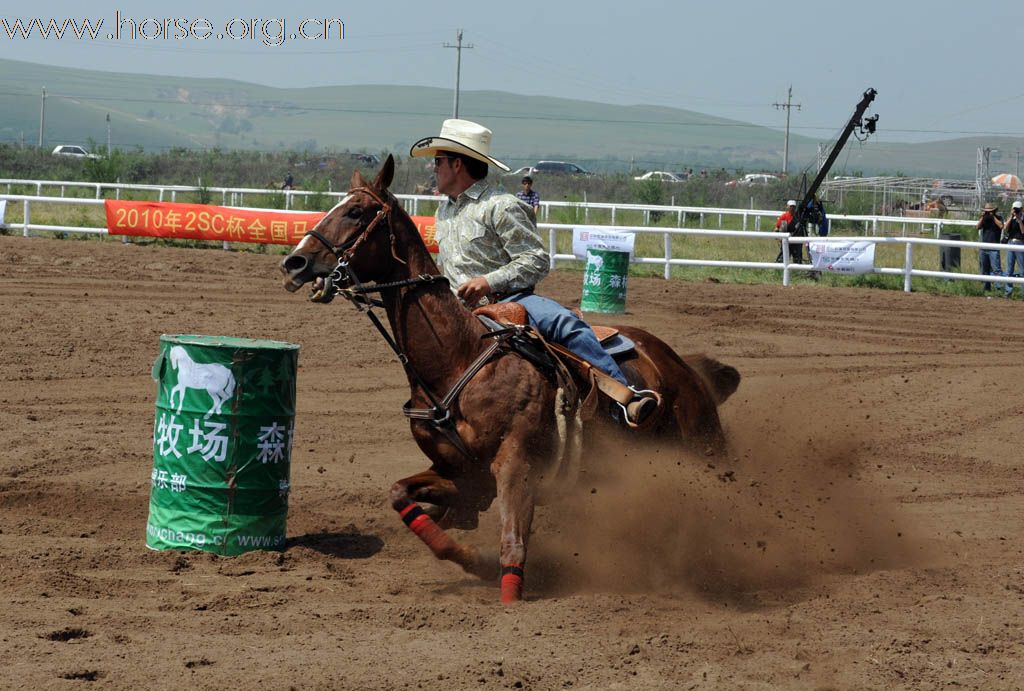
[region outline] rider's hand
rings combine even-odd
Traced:
[[[490,295],[492,291],[490,285],[484,276],[477,276],[460,285],[457,291],[457,295],[468,305],[475,306],[479,303],[481,299]]]

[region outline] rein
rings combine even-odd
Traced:
[[[365,313],[397,357],[410,377],[431,402],[431,408],[417,409],[410,406],[411,400],[403,406],[403,414],[410,419],[424,420],[440,432],[464,455],[472,461],[478,460],[459,435],[451,415],[451,407],[466,385],[502,347],[508,335],[485,334],[483,338],[492,337],[494,341],[470,365],[448,393],[440,400],[432,393],[391,334],[373,311],[374,306],[382,307],[384,302],[368,298],[369,294],[391,289],[436,284],[450,284],[446,276],[423,274],[410,278],[386,283],[363,284],[349,264],[356,251],[382,219],[387,221],[392,255],[399,263],[407,263],[396,255],[394,232],[391,219],[392,207],[368,187],[358,187],[349,192],[364,192],[381,205],[381,209],[359,235],[339,245],[334,245],[314,227],[305,234],[313,237],[330,250],[339,261],[330,275],[324,279],[324,288],[312,297],[315,302],[330,302],[338,294],[350,301],[357,310]],[[352,285],[343,289],[338,285],[345,282]]]

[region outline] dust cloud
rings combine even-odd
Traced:
[[[905,565],[921,553],[906,518],[901,516],[896,502],[872,485],[870,431],[849,421],[856,414],[819,396],[798,396],[799,403],[785,402],[776,394],[755,392],[730,416],[747,422],[729,425],[730,450],[725,455],[705,456],[659,447],[605,446],[585,460],[589,471],[574,495],[537,511],[527,572],[531,590],[550,594],[591,590],[623,592],[698,592],[709,598],[738,596],[756,591],[790,590],[808,586],[830,574],[857,573]]]

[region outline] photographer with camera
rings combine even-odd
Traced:
[[[1019,200],[1014,202],[1011,211],[1011,215],[1004,228],[1004,238],[1010,247],[1022,247],[1022,251],[1007,251],[1007,276],[1024,277],[1024,237],[1024,204]],[[1006,297],[1011,297],[1013,293],[1013,283],[1006,283]],[[1018,284],[1023,294],[1024,292],[1024,284]]]
[[[990,243],[996,244],[1000,243],[1004,224],[994,204],[986,204],[982,210],[982,214],[976,226],[979,232],[979,242]],[[979,254],[979,274],[985,275],[1002,276],[1000,253],[999,249],[980,249]],[[984,282],[983,291],[990,291],[992,287],[991,282]],[[1002,284],[996,283],[996,289],[1003,288]]]

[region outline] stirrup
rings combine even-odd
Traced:
[[[638,389],[628,386],[635,396],[626,404],[616,402],[622,413],[623,420],[628,427],[635,429],[642,427],[661,406],[662,398],[656,391],[647,389]]]

